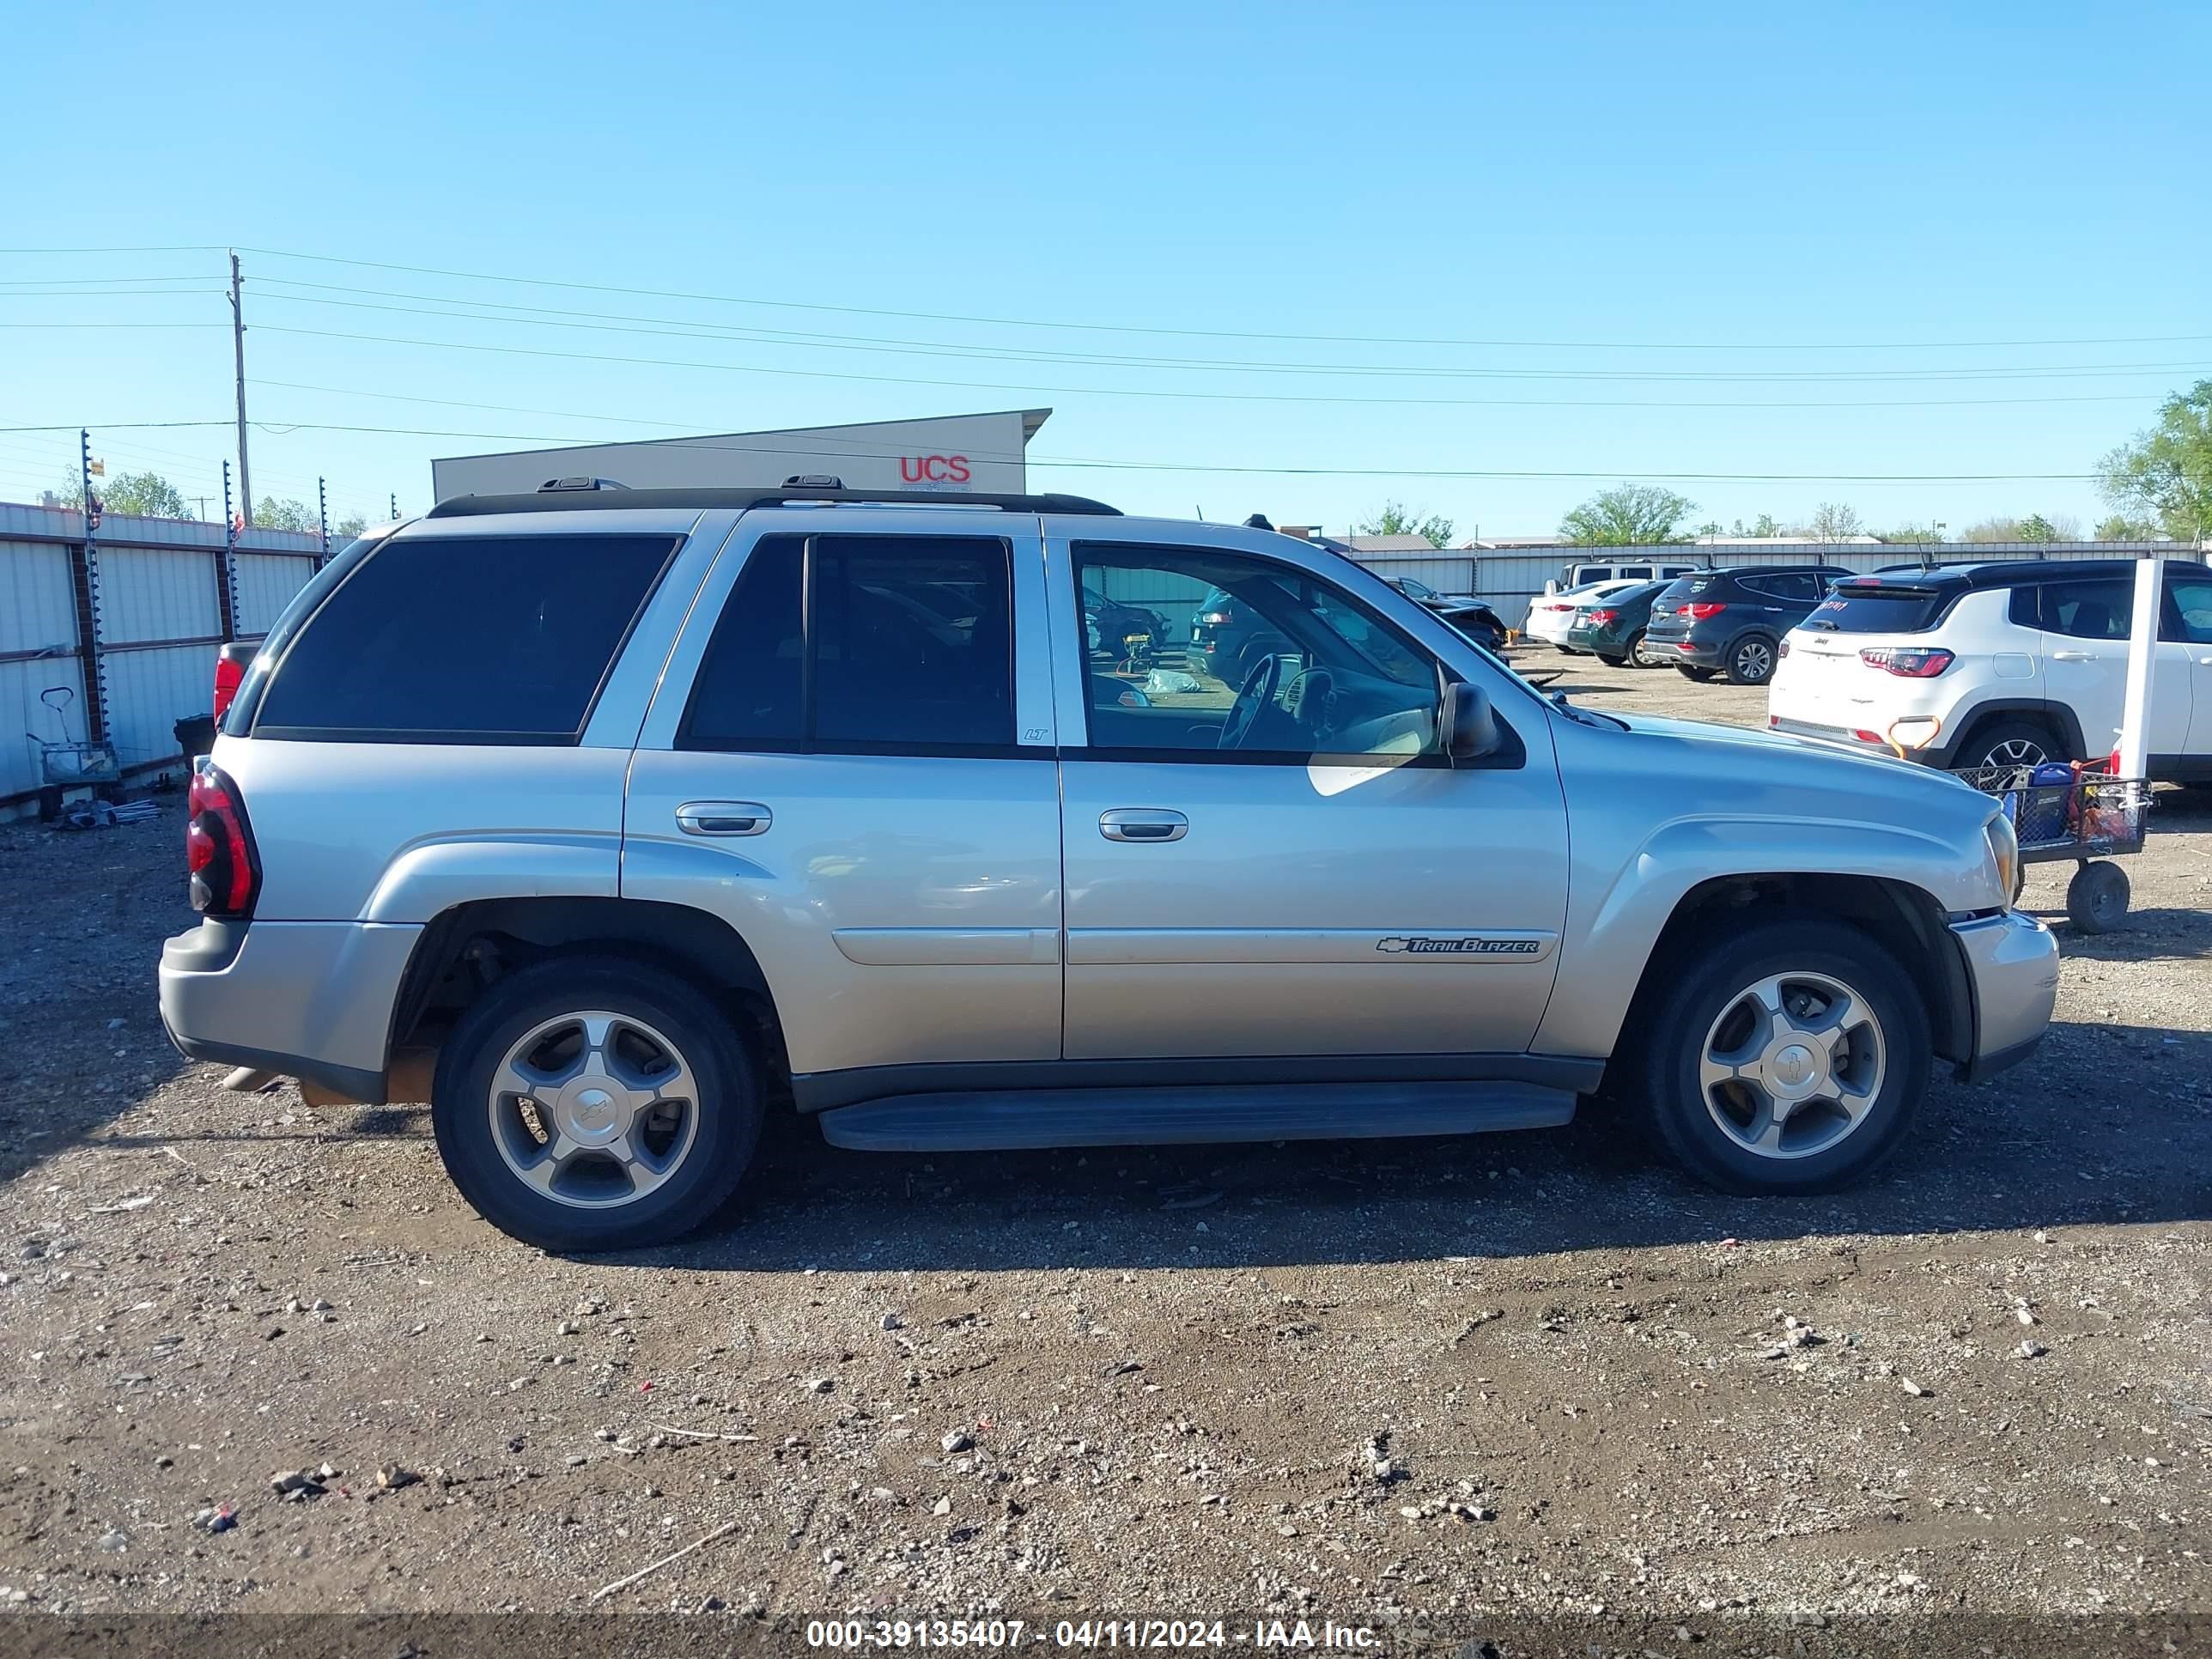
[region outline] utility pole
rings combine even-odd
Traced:
[[[210,497],[202,495],[194,497],[198,518],[204,521],[204,508]]]
[[[249,521],[252,509],[248,453],[246,404],[243,337],[245,330],[242,315],[240,262],[235,252],[230,253],[231,272],[229,301],[234,313],[234,332],[240,492]]]
[[[320,530],[321,551],[317,562],[319,569],[330,557],[330,538],[325,480],[319,475],[318,483],[319,520]]]
[[[396,492],[392,492],[390,496],[390,519],[395,522],[398,520],[399,516],[397,506]]]

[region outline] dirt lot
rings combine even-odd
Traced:
[[[178,818],[78,836],[0,830],[9,944],[0,961],[0,1025],[18,1080],[2,1097],[0,1607],[109,1618],[137,1612],[720,1610],[722,1631],[794,1632],[819,1614],[1011,1614],[1037,1621],[1180,1614],[1368,1621],[1469,1652],[1518,1652],[1571,1629],[1604,1651],[1824,1651],[1862,1615],[1908,1613],[1921,1651],[1991,1650],[2063,1615],[2149,1614],[2185,1650],[2176,1617],[2212,1607],[2212,803],[2166,792],[2135,878],[2135,925],[2096,940],[2069,933],[2057,1026],[2036,1060],[1984,1088],[1938,1083],[1909,1155],[1869,1190],[1802,1204],[1715,1197],[1653,1164],[1620,1121],[1590,1111],[1568,1131],[1452,1141],[921,1158],[838,1152],[797,1127],[780,1135],[724,1224],[674,1250],[562,1261],[505,1240],[462,1207],[413,1109],[308,1110],[292,1091],[229,1097],[162,1040],[151,986],[158,939],[184,923]],[[1761,694],[1586,666],[1566,683],[1591,704],[1759,720]],[[724,1528],[704,1547],[594,1603],[592,1592]],[[280,1498],[270,1474],[329,1464],[315,1493]],[[2033,871],[2026,902],[2060,919],[2062,878]],[[2082,1652],[2124,1645],[2107,1622],[2061,1644]]]

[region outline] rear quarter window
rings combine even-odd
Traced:
[[[309,617],[276,665],[255,715],[256,737],[367,741],[574,743],[624,638],[681,539],[665,535],[401,536],[374,550]]]

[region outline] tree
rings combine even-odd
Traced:
[[[2014,517],[1994,517],[1967,526],[1958,538],[1963,543],[1980,544],[2018,542],[2022,540],[2023,521]]]
[[[1825,502],[1820,505],[1802,532],[1807,540],[1826,543],[1843,542],[1862,533],[1863,525],[1855,509],[1847,505]]]
[[[96,480],[94,492],[107,514],[179,519],[187,519],[192,516],[181,493],[159,474],[148,471],[136,473],[120,473],[112,479]],[[81,509],[84,504],[82,477],[72,477],[57,494],[65,506]]]
[[[1926,526],[1907,526],[1893,531],[1881,533],[1880,539],[1887,544],[1910,545],[1940,545],[1945,538],[1941,529],[1932,523]]]
[[[1428,541],[1432,546],[1441,549],[1448,544],[1454,529],[1454,520],[1437,515],[1417,516],[1415,512],[1391,501],[1371,520],[1358,526],[1358,533],[1377,535],[1416,535]]]
[[[1644,545],[1680,542],[1689,539],[1679,528],[1696,505],[1684,496],[1659,486],[1625,484],[1600,492],[1565,515],[1560,525],[1561,534],[1575,545]]]
[[[332,528],[333,541],[349,541],[359,537],[367,527],[366,517],[357,512],[345,515]]]
[[[289,531],[313,532],[320,528],[317,514],[297,500],[279,501],[272,496],[264,496],[252,512],[252,526]]]
[[[2048,517],[2038,512],[2021,521],[2019,526],[2019,538],[2024,542],[2039,543],[2070,542],[2081,539],[2081,526],[2079,520],[2070,515],[2061,514]]]
[[[1782,535],[1782,530],[1778,521],[1770,514],[1761,514],[1748,528],[1741,519],[1735,520],[1730,534],[1741,538],[1773,538]]]
[[[2114,514],[2100,521],[2094,531],[2094,538],[2100,541],[2145,541],[2154,539],[2160,533],[2159,526],[2146,519]]]
[[[2175,540],[2195,541],[2212,538],[2212,380],[2198,380],[2188,392],[2173,394],[2161,406],[2159,424],[2106,455],[2100,466],[2100,489],[2114,508],[2154,521]]]

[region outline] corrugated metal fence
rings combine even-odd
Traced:
[[[223,527],[202,522],[106,515],[87,562],[83,516],[71,510],[0,502],[0,720],[13,730],[0,730],[0,815],[24,811],[41,787],[40,744],[109,739],[126,775],[174,766],[182,757],[172,728],[177,720],[210,712],[215,651],[228,638],[258,639],[318,567],[325,550],[317,535],[256,529],[243,534],[235,557],[235,616],[225,592]],[[42,702],[42,694],[58,687],[69,693],[61,714]]]
[[[1440,592],[1475,593],[1492,604],[1509,627],[1523,626],[1531,601],[1543,592],[1547,580],[1559,580],[1569,564],[1603,562],[1623,563],[1692,561],[1715,568],[1822,563],[1858,574],[1916,562],[1921,550],[1913,546],[1777,543],[1753,547],[1690,544],[1547,549],[1534,553],[1489,553],[1479,550],[1441,550],[1431,556],[1380,555],[1363,557],[1358,562],[1386,578],[1409,577]],[[2197,556],[2187,544],[2125,543],[2057,543],[2041,544],[1942,544],[1928,551],[1947,560],[2081,559],[2134,557],[2155,550],[2179,559]]]

